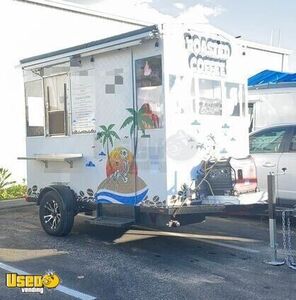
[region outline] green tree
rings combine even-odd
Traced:
[[[129,125],[131,125],[130,130],[130,134],[131,136],[135,134],[139,130],[143,131],[142,132],[142,137],[147,137],[146,133],[145,135],[145,130],[147,126],[153,127],[153,123],[150,117],[146,115],[144,109],[142,108],[138,110],[132,108],[128,108],[127,111],[132,115],[125,119],[125,120],[122,125],[120,129],[121,129]]]
[[[109,148],[110,150],[109,142],[113,148],[114,143],[114,139],[120,139],[120,138],[117,133],[113,130],[112,129],[114,128],[115,124],[110,124],[108,127],[104,125],[99,126],[102,130],[97,133],[97,139],[101,141],[104,148],[106,145],[107,155],[109,159]]]
[[[15,181],[9,181],[12,174],[6,169],[2,168],[0,168],[0,190],[4,189],[6,187],[15,183]]]
[[[131,126],[130,129],[130,137],[134,136],[135,142],[135,151],[134,155],[136,156],[137,152],[138,140],[138,131],[141,130],[142,132],[142,137],[151,137],[148,135],[146,135],[145,130],[147,126],[149,126],[153,128],[153,123],[150,117],[145,114],[144,108],[139,108],[141,109],[137,110],[133,108],[127,108],[127,110],[130,114],[130,116],[125,119],[120,129],[122,129],[129,125]]]

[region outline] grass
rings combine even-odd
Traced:
[[[14,184],[6,188],[1,189],[0,192],[0,200],[6,200],[19,198],[23,198],[25,195],[27,190],[27,186],[23,184]]]

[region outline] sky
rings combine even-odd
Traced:
[[[88,8],[100,11],[146,21],[154,22],[171,21],[173,16],[176,20],[184,21],[207,22],[235,36],[241,36],[245,39],[266,44],[287,48],[296,51],[296,0],[290,0],[283,1],[275,0],[247,0],[249,1],[228,0],[125,0],[65,0],[65,2],[73,3],[86,6]],[[296,53],[290,59],[292,71],[296,72]]]

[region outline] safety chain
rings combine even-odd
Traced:
[[[286,264],[287,264],[290,269],[296,270],[296,265],[292,251],[291,236],[291,214],[294,210],[286,210],[282,211],[282,230],[283,242],[283,246]]]

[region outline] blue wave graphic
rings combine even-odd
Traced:
[[[96,193],[95,195],[96,203],[117,203],[129,205],[136,205],[142,201],[144,199],[148,192],[148,188],[141,193],[142,194],[125,196],[122,194],[116,194],[118,193],[112,191],[108,192],[105,191]]]

